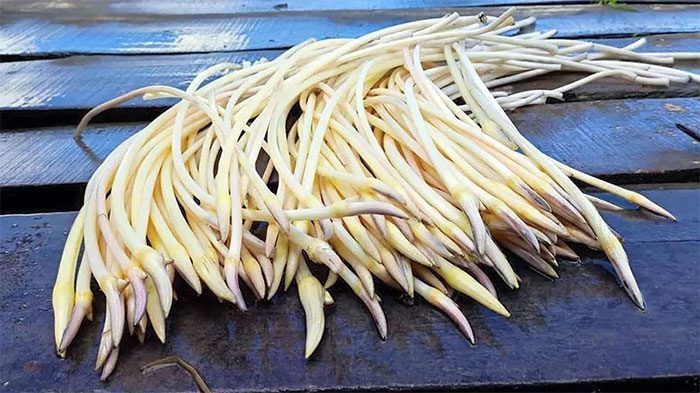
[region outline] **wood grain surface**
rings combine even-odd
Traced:
[[[619,46],[648,35],[647,51],[700,51],[700,4],[695,0],[631,0],[632,12],[600,6],[583,0],[393,0],[372,2],[363,0],[201,0],[5,0],[0,2],[0,303],[0,391],[105,391],[194,392],[197,388],[184,371],[170,367],[145,376],[138,370],[146,363],[168,355],[178,355],[198,368],[214,392],[264,391],[413,390],[533,391],[677,390],[698,391],[700,376],[700,206],[700,89],[695,85],[673,85],[664,89],[644,87],[616,79],[600,80],[565,95],[568,102],[522,108],[510,114],[523,133],[546,153],[584,171],[638,190],[671,211],[680,221],[664,220],[605,193],[595,194],[628,208],[620,213],[603,213],[608,224],[620,233],[649,309],[641,312],[627,299],[604,255],[579,247],[583,264],[562,263],[559,281],[547,281],[510,256],[524,285],[514,292],[497,283],[500,299],[512,313],[512,318],[501,318],[464,297],[454,296],[475,330],[477,345],[471,347],[447,318],[420,300],[413,304],[384,287],[377,288],[389,323],[388,341],[381,341],[365,309],[343,283],[331,288],[336,303],[326,309],[326,334],[310,361],[303,359],[304,317],[294,288],[269,302],[254,302],[250,293],[244,293],[252,307],[246,314],[218,301],[209,291],[199,298],[180,281],[175,283],[178,296],[166,325],[168,341],[161,345],[150,330],[143,346],[127,336],[116,371],[105,385],[93,369],[104,312],[104,297],[96,291],[94,321],[85,323],[65,360],[54,355],[51,291],[65,237],[82,199],[85,183],[108,153],[174,101],[135,101],[98,117],[85,134],[83,147],[72,139],[73,126],[88,109],[129,90],[154,83],[185,87],[197,72],[217,62],[274,58],[287,48],[308,38],[354,37],[398,23],[457,12],[497,14],[516,4],[518,17],[537,16],[537,30],[557,29],[560,37],[584,38]],[[578,75],[561,73],[501,88],[510,91],[552,87],[572,81]],[[700,73],[700,62],[679,62],[676,67]],[[41,214],[19,215],[7,213],[35,211]]]
[[[432,17],[440,17],[449,12],[458,11],[465,14],[475,14],[482,11],[488,14],[499,14],[506,9],[501,7],[427,8],[410,10],[346,11],[235,15],[208,14],[195,17],[172,15],[130,15],[101,18],[77,13],[48,13],[44,14],[4,13],[0,26],[0,55],[13,59],[63,56],[73,54],[120,54],[181,53],[286,48],[310,38],[354,37],[392,25]],[[638,5],[633,12],[592,5],[573,5],[569,6],[536,6],[518,8],[517,17],[538,16],[537,27],[542,30],[557,29],[560,37],[594,37],[672,33],[692,33],[700,30],[700,5]]]
[[[274,13],[304,11],[379,10],[434,8],[475,6],[489,6],[555,4],[559,5],[582,4],[588,3],[580,0],[412,0],[386,0],[378,1],[356,0],[333,1],[321,0],[254,0],[246,1],[212,0],[193,1],[185,0],[165,0],[152,2],[140,0],[64,0],[59,3],[45,0],[4,0],[0,5],[0,10],[7,12],[38,13],[68,13],[98,16],[114,15],[169,14],[190,15],[213,14]],[[624,2],[630,4],[648,3],[693,4],[694,0],[633,0]]]
[[[651,387],[663,377],[665,389],[697,387],[700,329],[700,313],[697,290],[700,285],[700,266],[689,258],[700,246],[697,230],[700,220],[698,184],[666,185],[637,187],[679,217],[677,224],[632,210],[606,216],[613,227],[626,238],[625,246],[649,308],[644,312],[637,310],[620,289],[601,255],[587,252],[581,265],[563,264],[560,279],[552,283],[515,263],[524,285],[516,292],[499,287],[500,298],[514,315],[506,320],[463,298],[456,298],[475,330],[478,345],[470,346],[447,318],[421,301],[409,307],[383,287],[379,289],[389,325],[388,341],[381,341],[361,303],[341,284],[331,289],[337,303],[327,309],[326,333],[315,355],[307,363],[303,358],[304,322],[302,311],[294,292],[275,297],[272,303],[257,303],[245,314],[231,306],[219,303],[208,293],[199,298],[181,285],[167,324],[168,343],[161,345],[150,331],[144,345],[137,345],[133,338],[126,337],[116,371],[105,385],[92,370],[103,316],[103,297],[98,295],[94,301],[96,322],[85,323],[65,360],[53,355],[51,288],[63,243],[74,213],[0,217],[2,233],[0,275],[15,278],[0,285],[0,328],[4,334],[0,344],[0,380],[9,391],[75,391],[79,390],[142,391],[195,391],[195,386],[182,370],[165,369],[144,377],[138,369],[146,363],[168,355],[179,355],[198,368],[214,391],[379,389],[523,389],[538,390],[575,382],[580,387],[615,379],[623,387]]]
[[[0,80],[4,80],[6,88],[0,98],[0,111],[4,112],[6,122],[15,123],[19,126],[25,122],[12,120],[20,115],[19,111],[49,111],[79,109],[87,110],[119,95],[140,87],[158,84],[186,88],[196,74],[214,64],[225,62],[253,61],[263,57],[271,59],[279,55],[282,50],[267,50],[224,53],[213,53],[178,55],[97,56],[72,56],[56,59],[0,63]],[[619,78],[608,78],[579,88],[567,94],[567,101],[576,100],[609,99],[632,97],[660,96],[671,97],[700,95],[700,88],[695,84],[673,84],[667,88],[641,86]],[[682,52],[700,51],[700,33],[657,35],[647,37],[648,44],[639,50],[653,52],[675,51]],[[573,78],[579,78],[580,74],[557,73],[501,89],[519,91],[524,89],[556,87],[569,83]],[[139,99],[125,104],[124,108],[164,107],[172,104],[174,100],[154,100],[146,101]],[[675,67],[700,74],[700,61],[679,61]],[[615,46],[625,46],[638,38],[597,39],[597,42]],[[32,113],[34,118],[55,116],[58,112]]]
[[[700,125],[700,100],[689,98],[669,99],[613,100],[561,104],[556,106],[542,105],[522,108],[512,113],[513,121],[527,137],[544,152],[588,173],[626,183],[657,179],[667,181],[691,174],[697,174],[700,169],[700,144],[678,128],[675,124],[683,124],[697,130]],[[11,186],[85,183],[107,154],[134,132],[143,127],[144,123],[128,124],[96,124],[89,127],[83,135],[84,146],[79,146],[72,137],[73,127],[56,127],[0,133],[0,154],[5,164],[0,167],[0,186]]]

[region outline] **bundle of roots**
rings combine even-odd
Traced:
[[[641,309],[645,304],[617,234],[602,220],[598,210],[617,210],[621,207],[583,193],[572,180],[609,192],[655,213],[673,219],[669,213],[641,195],[587,175],[544,154],[520,133],[505,111],[562,97],[565,92],[600,78],[613,77],[651,86],[700,82],[700,76],[666,66],[676,59],[698,59],[698,53],[636,53],[643,39],[621,48],[581,41],[554,38],[555,31],[521,33],[534,19],[515,21],[512,9],[498,17],[453,15],[394,26],[354,39],[308,40],[273,59],[241,64],[218,64],[197,75],[185,91],[165,86],[144,87],[108,102],[89,112],[78,127],[77,139],[92,116],[134,98],[177,98],[178,102],[111,152],[89,181],[82,207],[68,236],[53,294],[56,347],[63,356],[85,317],[92,318],[92,277],[106,298],[106,317],[96,365],[105,379],[114,369],[125,330],[143,340],[149,322],[158,339],[166,341],[165,320],[176,297],[172,283],[178,276],[198,294],[207,288],[220,299],[246,311],[245,286],[258,299],[269,299],[294,281],[306,318],[306,358],[313,353],[324,331],[324,306],[334,303],[329,289],[340,277],[365,305],[383,339],[387,334],[387,325],[376,291],[377,281],[412,298],[417,295],[444,312],[470,341],[475,341],[469,323],[451,297],[454,290],[507,317],[488,273],[497,275],[509,288],[518,288],[520,280],[503,252],[507,250],[542,274],[555,279],[559,259],[579,259],[569,245],[575,242],[606,253],[627,293]],[[498,87],[557,71],[581,72],[582,78],[560,87],[508,93]],[[308,262],[328,269],[323,285],[309,268]]]

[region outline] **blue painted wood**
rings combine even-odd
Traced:
[[[61,1],[61,6],[57,8],[55,2],[43,0],[4,0],[0,6],[0,10],[7,12],[42,13],[80,13],[86,15],[134,15],[153,14],[186,15],[219,14],[270,13],[321,11],[366,10],[384,10],[482,6],[513,6],[551,4],[563,5],[587,3],[580,0],[415,0],[386,0],[378,1],[356,0],[333,1],[321,0],[257,0],[245,1],[211,0],[194,1],[180,0],[145,1],[141,0],[69,0]],[[685,3],[692,4],[694,0],[633,0],[624,2],[625,4],[664,3],[674,4]]]
[[[126,15],[97,20],[91,15],[51,13],[45,14],[5,13],[0,24],[0,55],[16,58],[44,56],[62,56],[68,54],[126,54],[203,52],[282,48],[289,47],[309,38],[354,37],[392,25],[430,17],[440,17],[449,12],[500,14],[507,8],[477,7],[467,8],[434,8],[410,10],[344,11],[299,13],[228,15],[203,15],[195,17],[172,15]],[[560,37],[576,37],[634,35],[669,33],[688,33],[700,31],[697,15],[700,9],[699,5],[638,5],[635,12],[624,11],[593,5],[572,5],[567,7],[554,6],[521,7],[517,13],[518,17],[537,16],[539,30],[558,29]]]
[[[662,221],[638,210],[606,215],[608,222],[626,238],[625,244],[649,307],[645,313],[634,308],[614,281],[607,263],[598,254],[586,253],[583,266],[562,265],[560,281],[548,282],[518,264],[524,287],[515,293],[499,287],[502,300],[514,314],[510,319],[500,318],[463,298],[456,299],[473,325],[479,344],[470,347],[445,317],[422,302],[408,307],[384,287],[379,289],[389,324],[389,341],[380,341],[362,305],[341,284],[332,290],[337,304],[327,309],[326,336],[311,361],[303,361],[304,319],[294,292],[280,295],[270,304],[258,303],[244,314],[206,294],[202,300],[178,283],[179,296],[167,324],[168,342],[161,346],[150,332],[143,347],[128,338],[117,369],[110,382],[102,385],[92,370],[103,314],[103,298],[95,300],[96,322],[85,325],[66,360],[54,357],[50,292],[62,246],[74,213],[0,217],[0,385],[3,391],[195,391],[194,385],[182,371],[167,369],[148,376],[140,375],[139,366],[165,355],[179,355],[196,366],[215,391],[382,389],[598,389],[610,380],[619,388],[697,390],[700,371],[700,296],[699,238],[700,212],[698,183],[642,186],[643,192],[676,214],[681,222]],[[42,111],[71,111],[73,115],[113,95],[118,89],[165,80],[181,85],[199,68],[223,59],[257,56],[264,52],[185,54],[191,52],[252,50],[288,47],[308,37],[355,36],[387,25],[447,13],[456,4],[450,0],[408,0],[371,4],[358,0],[340,2],[294,1],[224,2],[219,0],[146,2],[125,0],[40,2],[7,0],[0,3],[0,54],[9,60],[82,54],[165,54],[169,56],[84,56],[58,60],[0,64],[1,107],[33,116]],[[675,127],[676,123],[698,130],[697,98],[603,102],[529,108],[513,114],[529,137],[582,169],[623,181],[672,179],[698,180],[698,143]],[[40,187],[49,184],[66,188],[74,198],[101,158],[136,128],[132,124],[102,126],[88,137],[96,159],[68,144],[69,127],[0,134],[0,184],[25,191],[37,186],[35,194],[49,200],[57,196]],[[520,15],[538,14],[540,29],[559,28],[562,37],[608,36],[700,31],[698,5],[635,6],[639,12],[624,12],[593,6],[549,7],[524,7]],[[655,95],[659,91],[636,89],[606,81],[569,98],[588,99]],[[680,89],[657,94],[694,95],[698,93]],[[485,5],[483,0],[464,0],[462,7]],[[540,0],[505,0],[496,4],[529,3]],[[698,37],[692,35],[682,44],[697,47]],[[460,8],[468,13],[503,9]],[[143,102],[131,107],[144,111]],[[414,10],[425,5],[438,8]]]
[[[162,346],[150,332],[144,345],[136,345],[134,338],[126,338],[115,373],[107,384],[100,383],[93,367],[105,301],[98,295],[94,303],[96,322],[85,324],[66,360],[52,354],[51,288],[63,242],[74,213],[0,217],[0,276],[0,330],[4,333],[0,345],[0,381],[5,391],[76,390],[106,389],[112,391],[195,391],[194,385],[182,371],[166,369],[144,377],[138,372],[141,365],[167,355],[179,355],[197,367],[214,391],[377,389],[537,389],[567,386],[597,386],[601,381],[616,380],[621,383],[636,382],[638,388],[679,388],[675,385],[653,385],[653,381],[689,381],[688,389],[693,390],[693,377],[700,374],[700,310],[699,306],[700,266],[696,263],[700,242],[697,229],[700,222],[699,185],[662,185],[666,192],[647,187],[644,193],[670,209],[680,222],[661,221],[639,212],[627,212],[609,221],[627,240],[625,246],[649,307],[644,313],[633,306],[607,270],[609,265],[597,254],[586,254],[582,266],[563,264],[560,279],[551,283],[516,263],[524,284],[517,292],[499,288],[500,298],[514,315],[506,320],[461,297],[456,299],[476,331],[477,345],[470,346],[446,317],[421,302],[407,307],[383,287],[379,289],[389,325],[388,341],[381,341],[362,305],[340,284],[331,290],[337,302],[326,310],[326,333],[316,353],[309,362],[303,361],[304,319],[295,292],[278,295],[271,304],[255,304],[244,314],[206,294],[201,299],[181,287],[167,323],[168,342]]]
[[[546,153],[585,172],[623,183],[633,183],[643,181],[687,181],[698,178],[700,171],[700,144],[677,128],[676,124],[684,124],[694,129],[700,129],[700,98],[676,98],[671,99],[617,100],[566,103],[555,105],[544,105],[521,108],[510,115],[526,137]],[[123,123],[119,124],[96,124],[89,127],[83,135],[85,146],[78,146],[72,137],[74,126],[54,127],[0,133],[0,154],[4,163],[0,168],[0,187],[83,185],[107,154],[134,132],[142,128],[146,123]],[[30,188],[24,191],[42,196],[43,190]],[[81,198],[76,195],[74,202],[79,203]],[[72,204],[67,208],[78,208]]]
[[[87,110],[128,91],[148,85],[163,84],[184,89],[197,73],[216,63],[250,61],[264,57],[271,59],[279,55],[281,50],[174,55],[104,56],[72,56],[56,59],[0,63],[0,80],[5,87],[0,97],[0,111],[41,111],[75,109]],[[673,84],[666,88],[640,86],[618,78],[609,78],[581,87],[568,94],[566,101],[655,96],[694,96],[700,94],[697,84]],[[639,50],[654,52],[667,51],[689,52],[700,51],[700,33],[687,34],[655,35],[647,37],[648,44]],[[516,84],[516,90],[560,86],[581,75],[550,74],[532,81]],[[139,108],[164,107],[172,104],[175,100],[153,100],[145,101],[138,99],[125,104],[125,108]],[[700,74],[700,61],[681,61],[675,67]],[[624,46],[638,38],[615,38],[594,40],[609,45]],[[36,113],[36,117],[49,115],[49,113]]]

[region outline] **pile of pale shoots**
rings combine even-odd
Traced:
[[[621,49],[583,41],[553,38],[554,31],[515,34],[535,22],[532,18],[516,22],[511,9],[499,17],[451,15],[394,26],[354,39],[309,40],[293,47],[274,60],[240,64],[217,64],[197,75],[185,91],[165,86],[145,86],[91,110],[77,128],[76,139],[94,115],[135,98],[175,98],[180,101],[124,142],[107,157],[88,182],[83,205],[69,233],[54,288],[55,338],[59,355],[64,356],[84,318],[92,319],[92,277],[106,298],[106,312],[96,365],[105,380],[114,369],[125,331],[143,341],[149,323],[159,340],[166,341],[165,321],[176,296],[172,282],[178,276],[199,295],[206,287],[217,297],[246,311],[243,289],[247,287],[256,299],[269,299],[294,281],[306,318],[306,358],[316,349],[324,331],[324,307],[334,302],[329,290],[339,278],[362,300],[384,340],[388,326],[377,295],[378,281],[412,298],[417,295],[449,316],[468,340],[475,342],[470,325],[451,297],[456,290],[500,315],[509,316],[486,272],[495,273],[509,288],[518,288],[520,280],[503,252],[508,250],[544,276],[557,278],[558,259],[579,259],[569,244],[578,243],[606,253],[630,298],[642,309],[645,304],[617,235],[603,220],[597,210],[616,210],[620,207],[582,192],[572,179],[618,196],[664,217],[673,216],[646,198],[568,167],[538,150],[518,130],[504,111],[563,98],[565,92],[600,78],[613,77],[651,86],[700,81],[699,76],[666,66],[676,59],[699,58],[696,53],[636,53],[643,39]],[[583,78],[557,88],[507,93],[498,87],[557,71],[582,72]],[[328,272],[323,285],[309,265],[324,265]]]

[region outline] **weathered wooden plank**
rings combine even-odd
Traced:
[[[0,134],[0,153],[5,161],[2,186],[85,183],[104,158],[115,148],[134,132],[143,127],[144,123],[136,124],[128,123],[116,125],[94,125],[83,135],[84,145],[78,145],[73,138],[73,127],[61,127]],[[56,173],[46,176],[52,169],[56,169]]]
[[[625,187],[639,192],[673,212],[681,215],[678,219],[680,223],[666,220],[640,209],[636,209],[636,206],[617,197],[606,193],[598,192],[591,193],[604,199],[618,204],[627,210],[620,212],[603,212],[602,216],[612,228],[620,228],[624,231],[623,238],[624,244],[670,241],[676,242],[696,240],[700,235],[700,217],[696,212],[700,208],[700,204],[689,205],[700,193],[699,187],[700,183],[669,183],[638,185],[629,185]],[[696,181],[700,180],[697,176]]]
[[[581,103],[566,103],[555,106],[544,105],[522,108],[512,113],[513,120],[533,143],[552,156],[591,174],[628,182],[637,182],[656,177],[683,175],[696,172],[700,167],[700,144],[677,128],[675,124],[684,124],[693,129],[700,129],[700,99],[688,98],[671,99],[625,100],[598,101]],[[72,139],[73,127],[60,127],[0,133],[0,155],[5,163],[0,168],[0,186],[27,186],[84,183],[108,153],[144,124],[95,124],[82,135],[86,146],[80,146]]]
[[[191,15],[214,14],[264,13],[303,11],[377,10],[408,9],[446,7],[526,5],[559,4],[577,4],[586,3],[579,0],[495,0],[386,0],[379,2],[369,2],[365,0],[349,0],[338,2],[319,0],[259,0],[248,2],[236,2],[225,0],[208,0],[195,2],[178,0],[152,2],[140,0],[77,0],[63,1],[57,6],[55,2],[43,0],[4,0],[0,6],[0,10],[7,12],[38,13],[66,13],[107,16],[116,15],[166,14]],[[633,0],[624,4],[647,3],[692,4],[694,0]]]
[[[0,28],[0,42],[5,43],[0,50],[0,55],[16,57],[29,56],[54,56],[72,54],[125,54],[202,52],[281,48],[290,46],[309,38],[354,37],[391,25],[424,18],[441,16],[448,12],[459,11],[465,14],[474,14],[481,11],[491,14],[502,13],[506,8],[479,7],[475,8],[439,8],[408,10],[310,12],[298,13],[232,15],[203,15],[195,17],[165,15],[117,16],[104,20],[73,14],[42,14],[4,13]],[[591,5],[573,5],[568,7],[548,6],[521,7],[517,17],[538,16],[538,27],[544,30],[557,28],[561,37],[570,37],[695,32],[700,30],[700,23],[697,17],[700,5],[638,5],[636,13]]]
[[[501,301],[513,312],[510,319],[501,318],[463,298],[456,299],[473,326],[478,343],[470,347],[447,318],[420,301],[415,306],[405,306],[386,288],[378,288],[389,325],[388,341],[380,341],[362,305],[340,284],[331,290],[337,303],[327,309],[325,337],[310,362],[303,359],[304,318],[294,290],[276,297],[272,304],[255,304],[244,314],[206,294],[201,299],[181,287],[167,323],[168,341],[162,346],[149,331],[145,345],[136,345],[134,338],[125,338],[117,369],[107,384],[100,383],[93,367],[103,315],[103,297],[95,296],[95,322],[85,324],[65,361],[53,355],[51,288],[66,233],[75,213],[0,217],[1,248],[0,325],[4,336],[0,343],[0,378],[7,392],[54,390],[73,391],[195,391],[194,385],[182,371],[166,369],[144,377],[138,369],[146,363],[166,355],[179,355],[197,367],[214,391],[405,389],[466,389],[561,388],[562,384],[584,383],[584,389],[597,390],[601,381],[617,380],[622,384],[633,382],[642,387],[657,386],[667,389],[692,386],[700,370],[700,312],[697,289],[700,285],[700,265],[689,260],[699,249],[697,226],[700,221],[699,189],[648,192],[680,218],[678,223],[643,220],[631,213],[623,215],[613,225],[624,237],[633,234],[625,245],[648,305],[647,312],[639,311],[626,297],[606,269],[608,265],[598,254],[585,255],[582,266],[563,264],[559,281],[550,282],[515,263],[524,285],[517,292],[499,288]],[[669,237],[656,238],[663,224]]]
[[[8,89],[0,98],[0,110],[34,110],[85,109],[90,108],[126,92],[144,86],[158,84],[186,88],[197,73],[217,63],[230,62],[254,61],[263,57],[270,59],[277,57],[283,51],[255,51],[177,55],[117,56],[72,56],[58,59],[0,63],[0,75]],[[162,107],[176,101],[164,100],[144,101],[139,99],[125,104],[125,107]]]
[[[645,181],[661,175],[670,176],[676,173],[689,179],[697,179],[700,166],[700,144],[677,127],[679,123],[696,131],[700,127],[700,98],[684,99],[616,100],[569,103],[555,106],[542,105],[516,110],[511,115],[513,120],[533,143],[546,153],[563,162],[593,175],[604,177],[615,182],[627,183]]]
[[[0,63],[0,80],[4,81],[5,89],[0,98],[0,111],[4,111],[5,121],[22,127],[23,121],[14,119],[20,115],[17,111],[48,111],[76,109],[86,110],[128,91],[147,85],[163,84],[185,89],[196,73],[214,64],[225,62],[253,61],[263,57],[271,59],[279,55],[281,50],[255,51],[177,55],[109,56],[73,56],[57,59]],[[641,86],[618,78],[610,78],[578,88],[567,96],[567,100],[604,99],[658,95],[670,97],[700,95],[700,89],[697,84],[673,84],[667,88]],[[652,52],[667,51],[690,52],[695,51],[700,52],[700,33],[687,34],[655,35],[647,37],[648,44],[640,50]],[[560,86],[581,75],[553,74],[528,82],[524,82],[503,90],[536,88]],[[160,108],[173,103],[173,100],[155,100],[145,101],[138,99],[125,104],[124,108]],[[685,61],[678,63],[675,67],[700,74],[700,61]],[[596,42],[623,47],[637,38],[596,39]],[[56,112],[32,113],[35,122],[40,118],[56,116]]]
[[[677,125],[681,124],[695,130],[700,129],[700,99],[682,99],[615,100],[540,106],[523,108],[513,113],[512,118],[526,136],[546,153],[586,172],[620,184],[640,182],[700,181],[700,143],[679,129]],[[0,168],[0,205],[5,213],[13,212],[60,211],[75,209],[81,207],[85,183],[108,153],[144,124],[96,124],[83,134],[85,145],[80,146],[72,140],[72,127],[60,127],[0,133],[0,154],[6,164]]]

